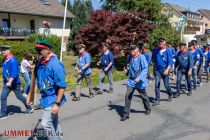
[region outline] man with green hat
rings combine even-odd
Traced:
[[[42,125],[47,135],[49,140],[60,139],[58,140],[63,139],[63,135],[61,131],[61,128],[58,121],[58,113],[60,109],[60,108],[66,101],[66,99],[64,95],[65,89],[67,85],[65,81],[65,71],[64,66],[59,60],[57,57],[51,50],[54,46],[52,43],[47,40],[38,38],[35,45],[35,49],[41,56],[41,58],[37,64],[35,68],[34,75],[32,82],[31,90],[29,94],[28,103],[29,103],[33,102],[35,83],[35,79],[37,79],[37,84],[41,94],[40,105],[40,107],[44,109],[43,115],[42,118]]]
[[[33,111],[32,107],[26,103],[26,99],[22,94],[21,90],[20,89],[20,80],[19,75],[20,71],[18,61],[14,55],[12,54],[10,48],[12,47],[5,45],[1,46],[0,47],[1,54],[5,57],[4,58],[2,62],[3,72],[2,71],[3,81],[4,85],[3,86],[1,97],[1,106],[0,119],[5,119],[7,116],[7,98],[10,92],[13,91],[14,91],[15,94],[18,100],[19,100],[24,104],[26,108],[26,112],[24,113],[29,114],[33,112]]]

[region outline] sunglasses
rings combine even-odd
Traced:
[[[44,49],[36,47],[36,49],[35,47],[36,52],[41,53]]]

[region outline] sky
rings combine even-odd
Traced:
[[[210,0],[162,0],[163,3],[167,3],[165,2],[178,5],[183,7],[188,8],[193,11],[197,11],[199,9],[210,9]]]
[[[94,9],[96,9],[97,10],[98,8],[99,10],[102,4],[101,2],[100,4],[100,0],[92,0],[92,2]],[[71,2],[72,4],[74,0],[70,0]]]

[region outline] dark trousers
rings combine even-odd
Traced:
[[[128,86],[127,87],[127,92],[125,98],[125,104],[124,113],[128,114],[128,115],[130,114],[130,110],[131,102],[133,96],[134,90],[135,92],[135,88]],[[142,99],[144,106],[145,110],[149,110],[150,108],[149,98],[148,97],[145,89],[136,89],[139,93],[141,98],[142,98]]]
[[[190,75],[189,77],[188,72],[183,73],[181,70],[178,70],[177,73],[177,84],[176,82],[177,86],[177,95],[180,95],[181,89],[181,84],[183,75],[185,75],[186,80],[189,93],[190,92],[192,91],[192,85]]]
[[[164,85],[167,91],[167,94],[170,96],[172,96],[173,93],[169,84],[169,74],[167,75],[165,75],[159,72],[160,71],[155,71],[155,89],[156,97],[156,101],[160,102],[160,87],[161,79],[163,79]]]
[[[20,85],[13,85],[10,87],[8,87],[4,85],[3,90],[2,88],[1,101],[1,111],[2,113],[6,113],[7,111],[7,98],[11,91],[14,91],[15,94],[18,100],[19,100],[24,104],[27,109],[31,108],[30,107],[30,105],[27,105],[26,100],[26,99],[22,94],[21,90],[20,89]]]

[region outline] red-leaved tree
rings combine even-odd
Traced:
[[[143,19],[147,19],[147,14],[143,13],[135,13],[131,14],[119,13],[115,13],[111,11],[101,10],[100,10],[93,12],[92,15],[88,21],[88,25],[84,27],[81,27],[79,31],[76,36],[76,38],[79,43],[83,43],[87,46],[88,50],[91,54],[91,55],[95,55],[100,53],[102,49],[102,43],[105,43],[107,38],[111,41],[110,45],[112,50],[115,55],[116,56],[120,56],[120,51],[122,50],[126,50],[129,45],[133,43],[133,40],[136,44],[138,42],[146,42],[147,40],[147,33],[153,28],[153,24],[146,24]],[[136,40],[134,40],[133,39],[135,35]],[[133,34],[136,33],[136,35]]]

